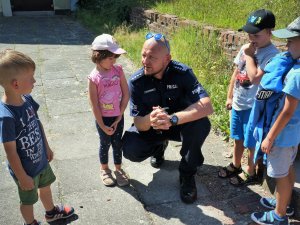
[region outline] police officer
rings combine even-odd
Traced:
[[[171,60],[169,41],[165,39],[165,35],[148,33],[142,51],[142,61],[143,67],[131,76],[129,86],[131,94],[130,105],[130,112],[134,119],[134,125],[123,135],[123,151],[124,157],[132,161],[140,162],[151,156],[151,165],[158,168],[164,161],[164,151],[167,146],[168,140],[181,141],[182,145],[180,153],[182,157],[179,165],[180,179],[180,195],[183,202],[188,203],[193,203],[197,198],[197,190],[194,176],[198,166],[202,166],[204,159],[201,152],[201,148],[210,130],[210,123],[207,116],[213,113],[213,111],[210,99],[208,95],[193,73],[192,69],[181,63]]]

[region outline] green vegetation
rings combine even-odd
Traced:
[[[80,9],[76,15],[79,20],[85,25],[91,29],[96,33],[114,33],[115,29],[116,29],[120,26],[129,22],[129,15],[132,7],[138,6],[142,6],[146,8],[153,7],[152,0],[112,0],[114,1],[108,0],[79,0],[79,5]]]
[[[211,117],[214,128],[222,131],[228,138],[229,132],[229,127],[228,112],[225,108],[225,104],[227,93],[227,88],[232,71],[231,67],[232,63],[228,61],[222,53],[217,37],[213,35],[209,37],[194,28],[188,28],[179,30],[170,42],[172,50],[172,58],[180,61],[190,66],[198,77],[200,82],[208,92],[211,98],[214,108],[215,113]]]
[[[244,24],[250,12],[254,11],[260,8],[270,9],[275,15],[277,20],[276,27],[279,28],[283,28],[297,17],[299,16],[300,0],[253,0],[249,1],[241,0],[218,0],[214,1],[210,0],[176,0],[162,1],[164,0],[158,2],[153,8],[162,13],[174,14],[181,18],[185,18],[199,21],[202,23],[211,25],[222,28],[232,28],[236,30]]]
[[[121,44],[122,48],[126,49],[127,53],[127,56],[133,61],[137,68],[141,66],[140,61],[141,63],[141,51],[143,44],[145,40],[144,38],[146,33],[149,31],[145,29],[142,29],[133,31],[129,28],[126,26],[119,26],[121,27],[117,28],[115,34],[114,32],[114,36],[119,43]]]
[[[175,14],[180,17],[199,21],[201,23],[209,24],[219,27],[238,29],[244,24],[249,13],[259,8],[264,8],[272,10],[277,18],[277,27],[284,27],[299,15],[297,15],[300,4],[300,0],[263,0],[257,1],[227,0],[209,1],[211,0],[167,0],[163,1],[145,0],[80,0],[82,7],[77,14],[78,19],[97,34],[106,33],[113,34],[123,48],[127,50],[129,59],[130,57],[138,68],[140,65],[140,54],[145,35],[148,31],[145,29],[134,29],[127,23],[129,19],[128,15],[132,6],[143,6],[146,8],[151,8],[163,13]],[[228,138],[229,134],[229,115],[225,108],[227,88],[232,72],[231,63],[226,60],[220,47],[216,36],[206,37],[193,27],[180,30],[170,37],[170,41],[172,58],[182,62],[190,66],[212,98],[215,114],[211,117],[214,129],[220,131]]]

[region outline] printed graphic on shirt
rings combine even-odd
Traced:
[[[42,158],[43,150],[43,143],[41,131],[38,122],[35,112],[32,106],[29,106],[26,110],[26,116],[21,118],[20,119],[21,125],[22,123],[23,129],[17,135],[16,142],[17,140],[17,145],[22,152],[22,155],[26,157],[31,160],[33,164],[35,164],[41,161],[43,157]],[[25,120],[27,121],[22,121]]]
[[[238,73],[236,77],[236,86],[239,87],[239,86],[244,88],[247,89],[251,84],[251,83],[246,71],[246,63],[245,54],[243,53],[240,57],[238,67]]]
[[[259,100],[266,100],[270,98],[274,92],[275,91],[262,89],[260,91],[259,89],[256,95],[256,99]]]
[[[121,101],[122,93],[119,87],[120,85],[120,77],[117,75],[115,75],[110,78],[111,77],[103,77],[101,83],[102,81],[105,91],[101,94],[100,99],[100,107],[101,107],[103,111],[114,111],[117,106],[115,106],[115,104],[120,102]]]

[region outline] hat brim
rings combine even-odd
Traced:
[[[115,54],[119,54],[118,55],[127,53],[124,49],[120,48],[111,48],[107,49],[107,50]]]
[[[244,31],[251,34],[255,34],[261,31],[261,29],[257,27],[251,25],[251,24],[247,24],[245,25],[241,28],[237,30],[240,31]]]
[[[117,55],[128,53],[123,49],[118,47],[116,48],[103,47],[105,48],[97,46],[92,46],[91,49],[94,50],[107,50],[115,54],[119,54]]]
[[[278,30],[272,31],[272,33],[275,37],[280,38],[290,38],[300,36],[300,33],[299,32],[291,31],[287,29],[280,29]]]

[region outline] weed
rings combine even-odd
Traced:
[[[182,29],[181,29],[174,35],[170,41],[172,52],[172,58],[182,62],[190,66],[211,97],[212,102],[214,109],[214,113],[211,118],[213,126],[215,129],[220,131],[227,136],[229,135],[229,118],[227,109],[226,111],[225,105],[227,94],[227,88],[232,72],[231,64],[225,57],[219,45],[218,39],[215,34],[208,36],[203,34],[200,29],[191,27]]]

